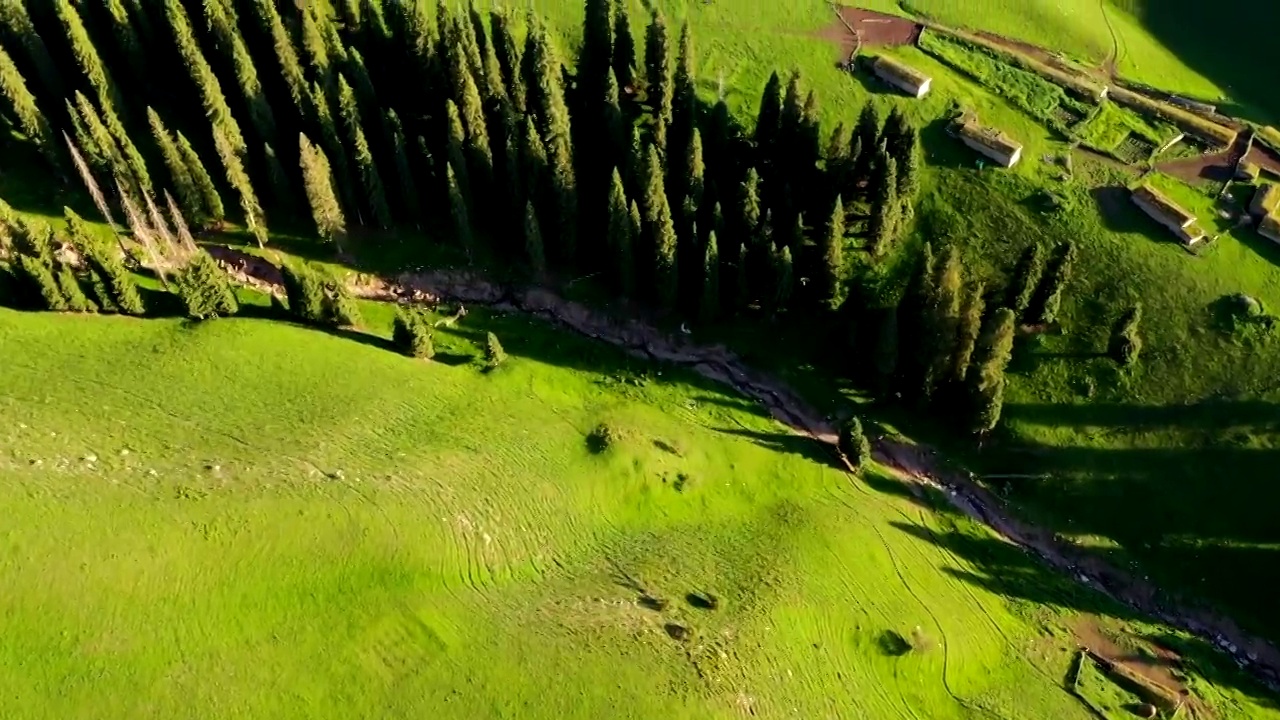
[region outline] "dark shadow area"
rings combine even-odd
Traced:
[[[942,116],[923,126],[920,131],[921,148],[928,165],[950,169],[976,169],[979,156],[948,131],[952,121]]]
[[[446,366],[455,367],[465,365],[470,363],[474,360],[474,356],[466,354],[454,352],[438,352],[432,357],[432,361]]]
[[[658,598],[644,593],[637,601],[640,606],[646,609],[656,612],[662,612],[668,607],[669,603],[664,599]]]
[[[1165,237],[1172,243],[1175,239],[1170,232],[1148,217],[1131,202],[1131,191],[1122,186],[1105,186],[1092,189],[1088,192],[1096,204],[1104,227],[1110,231],[1124,233],[1141,233],[1156,237]]]
[[[667,441],[660,439],[653,440],[653,445],[660,450],[667,453],[678,456],[682,455],[679,449]]]
[[[909,641],[901,634],[893,630],[886,630],[877,637],[877,645],[883,654],[893,657],[901,657],[911,652],[912,647]]]
[[[1096,402],[1084,404],[1011,404],[1005,406],[1004,417],[1014,421],[1053,426],[1098,426],[1119,427],[1128,430],[1163,428],[1217,430],[1247,426],[1270,433],[1280,432],[1280,405],[1264,401],[1207,399],[1196,403],[1176,405],[1152,405],[1146,406]]]
[[[698,593],[690,592],[685,597],[686,602],[691,606],[698,609],[709,611],[716,610],[719,606],[719,599],[714,594],[706,593]]]
[[[826,445],[812,438],[787,432],[764,432],[745,429],[725,428],[716,428],[718,432],[748,439],[760,446],[773,451],[799,455],[816,463],[830,467],[844,467],[838,464],[834,450]]]
[[[682,642],[689,638],[690,632],[688,628],[682,625],[675,623],[667,623],[662,627],[668,636],[673,639]]]

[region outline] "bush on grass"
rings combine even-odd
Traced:
[[[398,351],[410,357],[425,359],[430,359],[434,356],[433,327],[425,310],[415,307],[403,307],[398,310],[393,327],[393,344]]]

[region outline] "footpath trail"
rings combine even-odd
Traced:
[[[844,460],[836,449],[836,429],[818,412],[778,380],[750,368],[725,347],[701,345],[684,338],[672,336],[639,320],[615,318],[541,288],[505,288],[467,272],[434,271],[368,279],[353,285],[352,290],[361,297],[407,303],[452,302],[485,306],[501,311],[526,313],[645,358],[683,366],[731,387],[768,408],[771,414],[794,432],[831,446],[832,459]],[[941,490],[957,510],[986,525],[1008,541],[1038,556],[1043,562],[1149,616],[1193,634],[1220,648],[1272,689],[1280,690],[1280,650],[1267,641],[1247,632],[1230,618],[1172,600],[1143,578],[1115,566],[1046,529],[1016,519],[999,498],[982,486],[972,474],[947,468],[930,448],[897,438],[884,437],[875,441],[874,452],[877,461],[903,479]],[[270,292],[282,293],[279,270],[265,259],[230,248],[212,245],[207,248],[239,281]]]

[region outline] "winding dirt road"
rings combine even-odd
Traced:
[[[541,288],[505,288],[467,272],[437,271],[421,273],[404,273],[393,278],[366,278],[352,285],[353,292],[366,298],[403,302],[455,302],[485,306],[501,311],[527,313],[585,336],[615,345],[637,356],[688,367],[764,405],[774,417],[794,432],[831,446],[832,457],[844,461],[837,450],[835,429],[815,410],[777,380],[750,368],[725,347],[700,345],[684,338],[670,336],[636,319],[617,319]],[[1045,563],[1143,613],[1191,633],[1220,648],[1271,688],[1280,692],[1280,652],[1272,644],[1245,631],[1230,618],[1172,600],[1147,581],[1109,563],[1049,531],[1016,519],[1001,500],[966,473],[947,469],[931,449],[902,439],[885,437],[875,442],[875,459],[904,480],[940,489],[958,510],[991,528],[1006,540],[1038,556]],[[279,269],[262,258],[221,246],[208,246],[208,251],[240,281],[281,295]]]

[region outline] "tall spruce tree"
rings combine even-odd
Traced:
[[[173,137],[167,130],[158,114],[148,106],[147,112],[154,139],[167,169],[172,186],[176,193],[183,213],[194,220],[203,218],[205,211],[199,191],[188,167]]]
[[[179,131],[176,135],[176,144],[178,151],[200,197],[203,210],[193,218],[216,226],[225,220],[225,206],[211,176],[206,169],[202,160],[184,135]]]
[[[475,247],[475,240],[472,228],[469,209],[455,173],[451,162],[446,165],[446,179],[449,202],[449,207],[454,234],[457,241],[467,253],[469,259],[474,259]]]
[[[117,87],[112,80],[79,14],[71,0],[54,0],[53,9],[64,30],[65,36],[79,68],[88,80],[95,93],[100,105],[116,107],[121,113],[125,110],[124,101]]]
[[[646,175],[646,188],[643,198],[644,220],[647,228],[648,246],[653,254],[651,264],[654,279],[653,298],[660,309],[669,312],[675,310],[679,289],[678,254],[678,241],[668,200],[664,188],[662,167],[656,143],[648,147],[648,169]]]
[[[61,172],[63,165],[61,149],[48,120],[38,107],[35,97],[28,88],[25,80],[9,55],[0,46],[0,96],[4,97],[18,123],[18,128],[36,147],[49,165],[56,171]]]
[[[532,202],[527,202],[524,211],[524,221],[523,226],[525,258],[535,278],[540,280],[545,278],[547,269],[545,250],[537,214]]]
[[[365,134],[353,89],[343,76],[339,76],[338,82],[339,92],[339,104],[346,136],[351,153],[358,167],[367,207],[378,226],[384,229],[391,228],[392,218],[381,177]]]
[[[419,224],[422,216],[419,209],[420,202],[416,180],[413,171],[406,138],[399,117],[393,109],[387,109],[384,114],[389,129],[393,155],[398,183],[400,201],[405,213],[405,217],[415,224]]]
[[[1039,324],[1050,324],[1057,321],[1062,295],[1071,277],[1076,251],[1075,243],[1067,239],[1056,248],[1046,267],[1045,272],[1028,308],[1027,314],[1030,321]]]
[[[854,131],[854,138],[851,142],[851,147],[857,149],[854,170],[855,177],[862,179],[868,178],[872,171],[877,155],[881,126],[878,114],[873,104],[869,103],[863,107]]]
[[[531,19],[532,26],[527,37],[523,59],[529,106],[536,119],[548,160],[550,183],[557,208],[555,231],[557,256],[564,262],[573,262],[577,251],[577,187],[572,158],[569,114],[564,99],[563,82],[559,66],[555,60],[545,31],[537,21]]]
[[[1005,385],[1005,370],[1011,357],[1016,320],[1013,311],[1007,308],[1000,308],[989,323],[980,340],[974,361],[969,374],[969,384],[972,407],[969,417],[969,429],[979,435],[988,434],[998,423],[1001,415]]]
[[[492,44],[502,73],[503,83],[511,102],[517,111],[525,112],[527,95],[524,77],[521,72],[521,56],[510,26],[510,21],[505,12],[500,9],[496,9],[491,12],[490,21]]]
[[[820,302],[824,309],[834,312],[840,308],[844,301],[845,293],[843,282],[844,274],[843,250],[845,229],[845,217],[842,198],[837,195],[821,241],[822,261],[820,267],[818,294]]]
[[[615,76],[621,89],[629,91],[635,83],[636,53],[635,42],[630,23],[630,19],[625,0],[614,0],[614,35],[613,42],[612,63]]]
[[[897,192],[897,162],[890,156],[881,153],[882,171],[878,173],[879,181],[876,185],[876,193],[873,203],[871,219],[869,225],[868,247],[873,257],[880,257],[890,249],[896,238],[901,218],[901,208]]]
[[[763,92],[754,132],[754,140],[762,158],[771,159],[775,156],[777,139],[781,131],[782,113],[782,84],[778,73],[774,71],[767,82]]]
[[[307,117],[310,102],[307,82],[294,45],[273,0],[253,0],[254,10],[264,31],[268,34],[284,79],[297,113],[303,117]]]
[[[924,379],[931,362],[930,324],[929,320],[935,294],[936,265],[931,243],[926,242],[907,285],[905,294],[897,308],[900,349],[898,367],[901,390],[908,396],[916,398],[924,397]]]
[[[325,240],[341,245],[346,233],[346,224],[333,184],[332,169],[322,150],[311,143],[305,134],[299,134],[300,162],[305,192],[318,235]]]
[[[923,381],[922,393],[924,398],[931,398],[940,383],[945,382],[949,370],[953,366],[957,343],[957,335],[962,305],[963,281],[963,268],[956,245],[949,245],[940,261],[936,266],[929,306],[924,325],[927,333],[928,364]]]
[[[1043,247],[1037,242],[1033,242],[1022,253],[1015,267],[1009,284],[1006,289],[1004,305],[1014,311],[1016,317],[1020,320],[1027,320],[1027,311],[1037,288],[1040,284],[1044,268]]]
[[[242,158],[247,149],[245,139],[227,103],[218,79],[201,51],[186,11],[180,0],[164,0],[165,13],[175,37],[177,47],[200,96],[206,116],[218,128],[235,155]],[[233,172],[232,168],[227,168],[228,173]]]
[[[18,0],[0,0],[0,25],[16,43],[21,43],[28,59],[34,67],[49,97],[56,98],[65,98],[66,94],[60,74],[47,45],[37,30],[27,10],[25,3]]]
[[[701,299],[699,306],[699,317],[703,323],[710,323],[717,319],[721,313],[720,300],[721,293],[720,282],[720,260],[716,234],[713,229],[708,234],[704,249],[703,268],[703,279]]]
[[[265,214],[246,170],[230,139],[221,127],[215,126],[213,132],[215,148],[222,161],[228,183],[238,196],[246,227],[261,247],[265,247],[268,237]]]
[[[645,77],[649,102],[654,110],[653,140],[661,153],[665,153],[667,145],[667,133],[672,121],[674,83],[667,25],[665,19],[659,10],[655,8],[652,13],[645,40]]]
[[[615,168],[613,172],[609,198],[607,236],[611,245],[610,272],[615,291],[623,297],[633,297],[635,290],[635,270],[634,266],[632,225],[626,196],[620,172]]]
[[[602,94],[605,77],[610,73],[612,66],[613,38],[613,0],[585,0],[585,12],[583,28],[581,57],[578,65],[579,79],[584,85],[584,90],[589,102]]]
[[[956,343],[948,379],[953,386],[961,386],[967,376],[979,336],[980,336],[985,309],[985,286],[980,282],[971,285],[965,295],[956,330]]]
[[[258,75],[254,60],[242,35],[237,26],[229,5],[225,5],[221,0],[209,0],[204,3],[205,19],[223,53],[227,56],[234,71],[236,81],[250,115],[250,119],[262,142],[273,144],[277,143],[275,116]]]

